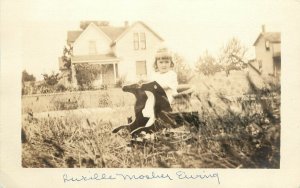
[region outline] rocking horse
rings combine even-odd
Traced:
[[[130,122],[128,124],[119,126],[111,132],[116,133],[122,129],[127,129],[133,137],[138,136],[141,132],[152,133],[164,128],[176,128],[185,124],[199,128],[200,122],[198,115],[198,112],[174,112],[170,104],[166,94],[164,90],[157,82],[153,81],[153,82],[146,83],[141,85],[135,84],[125,86],[121,89],[125,92],[129,92],[135,95],[136,101],[134,107],[135,117],[134,121]],[[179,99],[179,100],[187,102],[191,96],[193,89],[187,85],[179,86],[177,95],[173,96],[175,100]],[[151,113],[144,113],[146,109]],[[158,121],[161,122],[163,123],[158,123]]]

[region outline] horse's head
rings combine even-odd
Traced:
[[[137,84],[130,84],[132,85],[127,85],[122,87],[122,90],[125,92],[135,93],[136,91],[140,86]]]
[[[146,83],[141,86],[141,88],[142,90],[152,92],[154,95],[155,96],[161,95],[160,96],[166,95],[166,94],[163,88],[155,81],[147,83]]]

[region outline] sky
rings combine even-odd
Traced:
[[[22,69],[26,69],[30,73],[35,75],[38,79],[42,79],[41,73],[49,73],[58,71],[58,57],[62,55],[62,51],[67,39],[67,31],[72,30],[78,30],[80,21],[85,20],[108,20],[112,25],[121,26],[126,20],[130,23],[137,21],[142,21],[160,35],[165,41],[165,45],[169,47],[172,51],[177,53],[184,57],[188,63],[194,64],[201,55],[207,50],[211,54],[216,55],[224,44],[232,37],[237,37],[248,49],[248,58],[254,58],[254,51],[253,44],[260,32],[263,23],[267,31],[282,32],[286,20],[289,16],[293,16],[297,9],[292,8],[295,3],[300,4],[296,1],[276,1],[256,0],[248,1],[218,0],[162,0],[158,1],[130,0],[91,1],[87,0],[35,0],[17,1],[1,0],[1,6],[2,10],[1,24],[6,24],[2,32],[4,36],[2,41],[6,42],[10,45],[15,45],[11,42],[7,42],[9,38],[14,38],[15,31],[21,41],[20,58]],[[8,53],[13,55],[13,52]]]

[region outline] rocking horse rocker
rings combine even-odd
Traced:
[[[132,137],[137,137],[141,132],[150,133],[156,132],[164,128],[176,128],[185,125],[193,126],[199,129],[200,121],[198,116],[198,112],[173,112],[172,108],[169,102],[166,94],[164,90],[157,82],[153,81],[153,82],[146,83],[141,85],[135,84],[125,86],[121,89],[125,92],[129,92],[135,95],[136,101],[134,107],[135,117],[134,121],[130,122],[126,125],[122,125],[114,129],[113,129],[112,133],[116,133],[122,129],[126,129],[129,130]],[[173,98],[185,98],[191,95],[192,92],[190,88],[186,87],[178,89],[179,94]]]

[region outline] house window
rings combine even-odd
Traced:
[[[146,36],[144,32],[142,33],[134,33],[133,38],[134,45],[134,49],[137,50],[142,49],[142,50],[146,49]]]
[[[139,34],[138,33],[134,33],[133,39],[134,41],[133,40],[134,44],[134,50],[138,50],[139,48]]]
[[[96,43],[96,41],[89,41],[89,53],[90,55],[94,55],[97,54]]]
[[[140,43],[141,49],[146,49],[146,38],[145,33],[140,33]]]
[[[267,40],[265,43],[265,46],[267,51],[270,50],[270,41]]]
[[[145,75],[147,75],[146,62],[147,61],[136,61],[136,75],[141,77]]]

